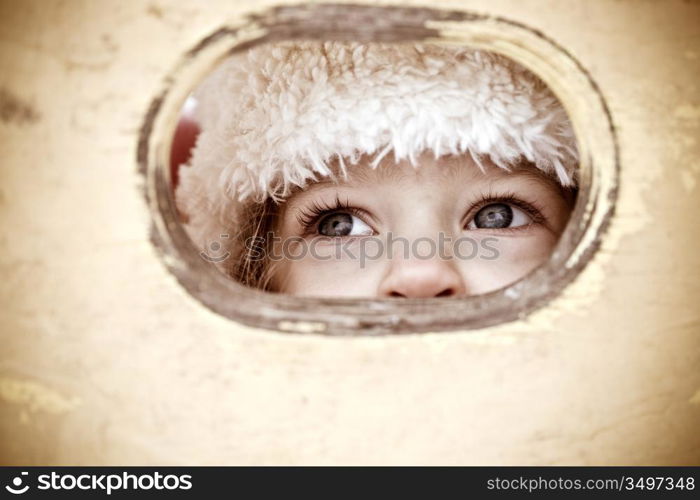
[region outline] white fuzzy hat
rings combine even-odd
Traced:
[[[480,166],[484,157],[505,170],[525,159],[566,186],[575,186],[578,157],[572,128],[563,107],[545,84],[527,69],[500,55],[464,47],[409,43],[402,44],[345,42],[287,41],[259,46],[228,58],[195,92],[198,103],[196,114],[201,130],[188,167],[180,169],[180,183],[176,195],[178,209],[188,217],[187,230],[196,243],[204,248],[241,223],[242,206],[269,198],[282,199],[296,186],[302,187],[314,179],[335,175],[331,163],[338,164],[341,176],[364,155],[371,155],[373,168],[391,151],[396,161],[407,159],[413,164],[420,153],[429,150],[437,157],[448,154],[469,154]]]

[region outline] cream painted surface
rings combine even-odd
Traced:
[[[149,242],[149,216],[134,163],[138,131],[149,103],[184,52],[228,20],[274,2],[199,2],[0,1],[0,430],[1,464],[386,464],[700,464],[700,243],[698,232],[700,157],[700,2],[595,0],[588,2],[528,0],[432,1],[430,7],[461,8],[501,15],[540,30],[569,50],[592,74],[609,103],[620,141],[622,168],[617,212],[600,252],[565,293],[529,318],[483,330],[384,338],[332,338],[254,330],[213,314],[188,295],[167,271]]]

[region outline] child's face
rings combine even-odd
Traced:
[[[469,157],[435,159],[429,155],[423,155],[416,170],[406,160],[395,166],[392,159],[375,169],[351,165],[348,181],[322,181],[294,194],[282,204],[275,227],[274,255],[283,257],[272,262],[272,290],[301,296],[350,297],[401,297],[418,298],[480,294],[501,288],[518,280],[546,261],[565,226],[571,210],[571,202],[554,181],[531,169],[515,169],[509,173],[490,165],[484,174]]]

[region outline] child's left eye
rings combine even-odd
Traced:
[[[466,229],[496,229],[525,226],[533,222],[533,219],[521,209],[506,203],[491,203],[481,208],[467,225]]]
[[[349,213],[341,212],[337,212],[325,216],[318,222],[318,233],[322,235],[331,237],[346,236],[371,235],[374,231],[366,223],[359,218]]]

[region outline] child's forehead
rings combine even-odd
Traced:
[[[413,199],[419,192],[432,198],[447,200],[469,199],[494,193],[506,193],[516,196],[527,193],[539,193],[538,197],[546,193],[560,197],[570,208],[575,200],[575,192],[567,190],[553,178],[524,160],[506,170],[488,161],[482,161],[483,171],[471,157],[462,157],[430,159],[422,158],[415,168],[408,162],[394,163],[393,159],[381,163],[376,169],[372,169],[368,163],[349,166],[347,180],[338,174],[311,182],[303,187],[297,187],[285,200],[282,206],[284,212],[317,203],[329,203],[338,198],[369,203],[374,199],[391,204],[397,201],[403,192]]]
[[[339,186],[360,188],[383,185],[399,185],[405,182],[417,182],[429,184],[452,186],[454,182],[473,184],[479,184],[520,179],[545,184],[549,187],[561,187],[557,181],[530,162],[520,161],[505,169],[494,164],[487,158],[479,159],[479,164],[469,155],[445,155],[436,159],[430,154],[422,154],[413,166],[409,160],[403,160],[397,163],[391,158],[386,158],[376,167],[370,167],[370,159],[363,159],[355,165],[346,165],[346,176],[336,162],[330,167],[334,175],[311,182],[302,188],[297,188],[293,194],[303,191],[310,191]]]

